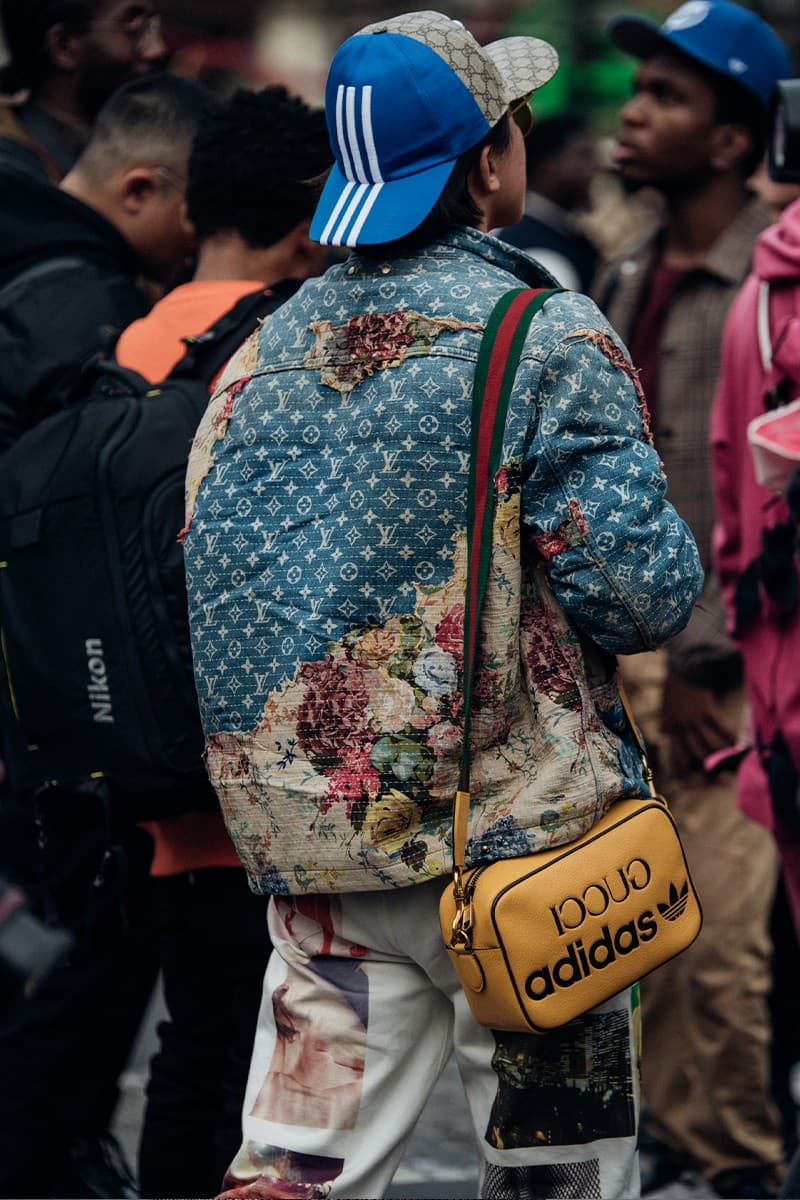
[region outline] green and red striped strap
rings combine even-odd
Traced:
[[[496,305],[488,320],[479,351],[473,389],[470,467],[467,502],[467,552],[468,558],[464,624],[464,668],[463,672],[464,728],[458,792],[468,797],[470,782],[470,726],[481,615],[487,584],[491,554],[494,511],[494,479],[500,465],[508,406],[527,332],[534,317],[550,296],[563,289],[519,289],[506,293]],[[463,862],[463,844],[460,848]]]

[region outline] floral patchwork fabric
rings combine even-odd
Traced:
[[[410,885],[439,876],[451,868],[451,816],[462,738],[462,650],[466,554],[466,501],[472,381],[482,329],[496,300],[510,288],[548,283],[534,263],[490,237],[464,229],[406,260],[352,259],[305,286],[252,337],[229,364],[195,439],[187,479],[186,564],[196,679],[207,740],[207,765],[235,844],[256,891],[278,893],[351,891]],[[685,624],[702,578],[692,537],[664,497],[665,480],[646,433],[642,400],[625,354],[590,301],[573,293],[553,296],[531,326],[511,402],[495,492],[494,543],[483,619],[472,729],[471,862],[511,856],[571,840],[586,831],[619,795],[646,791],[616,691],[610,655],[657,646]]]

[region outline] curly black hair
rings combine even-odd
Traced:
[[[319,177],[330,168],[333,159],[323,110],[313,109],[282,86],[273,86],[256,93],[239,89],[203,126],[194,141],[189,163],[187,194],[188,215],[194,224],[200,241],[228,231],[236,231],[252,248],[265,248],[282,239],[302,220],[312,216],[320,191]]]

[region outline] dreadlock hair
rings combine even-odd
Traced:
[[[283,239],[300,221],[311,218],[321,189],[316,179],[331,166],[332,157],[323,110],[313,109],[282,86],[273,86],[256,93],[239,89],[199,131],[190,155],[187,192],[187,209],[201,242],[221,233],[236,231],[252,248],[265,248]]]

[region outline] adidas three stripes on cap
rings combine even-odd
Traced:
[[[333,58],[326,87],[326,114],[335,161],[311,224],[311,237],[323,244],[350,246],[394,241],[415,229],[434,207],[459,156],[481,141],[515,101],[527,96],[551,78],[558,67],[558,55],[548,43],[532,37],[509,37],[482,48],[460,23],[436,12],[414,12],[369,25],[345,42]]]

